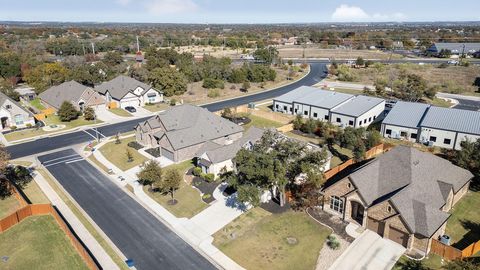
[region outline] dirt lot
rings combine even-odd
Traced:
[[[303,72],[297,72],[293,80],[287,80],[288,71],[282,70],[284,69],[274,68],[277,72],[277,76],[274,82],[265,82],[263,88],[261,88],[261,83],[251,83],[251,88],[246,92],[241,91],[242,84],[234,84],[226,82],[224,89],[220,89],[214,90],[210,89],[206,89],[202,87],[202,82],[198,82],[189,84],[187,92],[180,96],[172,97],[178,101],[182,100],[189,103],[198,104],[210,102],[217,100],[236,97],[253,93],[263,91],[284,85],[290,83],[303,77],[308,71],[307,69]],[[208,97],[209,91],[219,91],[219,96],[215,97]],[[233,85],[235,88],[231,89]]]
[[[182,47],[177,47],[175,50],[180,53],[186,52],[191,53],[194,55],[201,56],[205,54],[208,55],[216,57],[221,57],[240,58],[240,56],[242,52],[242,50],[234,50],[226,47],[224,51],[222,47],[206,46],[180,46]]]
[[[380,77],[389,78],[396,78],[400,72],[404,71],[420,75],[429,82],[429,85],[435,85],[439,86],[441,92],[454,93],[468,93],[472,94],[479,89],[478,87],[473,85],[476,79],[480,77],[480,66],[472,65],[468,67],[454,66],[449,66],[445,68],[439,68],[438,65],[420,65],[408,63],[404,64],[380,65],[376,67],[362,68],[359,69],[351,68],[351,70],[355,76],[355,82],[372,85],[376,79]]]
[[[336,49],[323,49],[316,47],[310,47],[305,49],[305,58],[321,58],[344,59],[355,59],[359,57],[366,59],[389,59],[390,55],[391,54],[376,50],[358,50]],[[279,53],[282,58],[303,58],[303,48],[300,46],[286,46],[284,47],[279,47],[278,49]],[[392,59],[403,58],[399,55],[393,54]]]

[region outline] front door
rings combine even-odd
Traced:
[[[1,120],[0,118],[1,122],[2,129],[6,129],[4,128],[8,127],[8,117],[2,117]]]
[[[351,201],[351,218],[357,222],[361,225],[363,225],[364,211],[364,206],[359,203],[355,201]]]

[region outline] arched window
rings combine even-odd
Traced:
[[[343,200],[340,198],[336,196],[331,196],[330,201],[330,207],[331,209],[340,213],[343,213],[344,208],[343,204]]]

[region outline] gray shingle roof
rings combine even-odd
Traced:
[[[428,153],[422,152],[414,148],[403,146],[399,146],[375,159],[348,176],[357,188],[360,195],[369,206],[381,198],[390,200],[398,210],[410,229],[414,232],[429,237],[445,222],[449,215],[439,209],[445,204],[445,194],[450,186],[456,192],[467,183],[473,176],[471,172],[454,165],[449,161]]]
[[[159,127],[162,123],[165,128],[164,134],[157,134],[158,139],[165,134],[175,150],[177,150],[189,146],[205,142],[237,133],[243,131],[243,128],[234,123],[214,114],[203,108],[187,104],[178,106],[174,106],[152,118],[146,121],[152,126]]]
[[[105,82],[95,87],[95,90],[100,93],[105,95],[107,90],[114,99],[119,100],[123,98],[127,94],[134,91],[137,87],[141,87],[143,90],[142,95],[147,91],[151,89],[151,86],[130,77],[122,75],[120,75],[115,78],[107,82]]]
[[[77,82],[72,80],[50,88],[41,93],[38,97],[50,105],[58,109],[65,100],[74,104],[77,104],[80,98],[85,91],[88,87],[81,84]]]
[[[444,108],[432,106],[428,111],[423,120],[421,124],[422,127],[428,127],[437,129],[448,130],[479,135],[480,135],[480,111],[460,110],[461,109]]]
[[[359,95],[349,100],[343,104],[331,110],[332,113],[337,113],[350,116],[356,117],[360,116],[379,104],[385,101],[384,99],[374,97],[366,96]]]
[[[409,102],[398,101],[391,110],[382,122],[386,124],[412,128],[418,128],[422,119],[430,105],[421,103],[417,103]]]
[[[330,109],[354,97],[353,95],[347,94],[332,91],[322,90],[314,87],[302,86],[288,93],[274,99],[275,100],[288,103],[296,102],[310,105],[323,108]]]
[[[462,53],[462,52],[466,53],[480,51],[480,43],[435,43],[430,50],[434,49],[438,52],[439,52],[443,49],[452,51],[452,53]]]

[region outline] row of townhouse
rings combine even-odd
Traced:
[[[461,149],[461,142],[466,140],[473,141],[480,139],[480,111],[475,111],[437,107],[426,104],[398,101],[382,122],[381,132],[384,137],[406,140],[425,144],[431,146],[435,146],[457,150]]]
[[[358,95],[353,95],[325,90],[323,90],[313,87],[302,86],[277,98],[273,99],[273,111],[296,115],[301,115],[306,118],[311,118],[317,120],[327,121],[339,126],[344,127],[350,126],[356,128],[363,127],[367,127],[383,115],[385,108],[385,100],[380,98]]]

